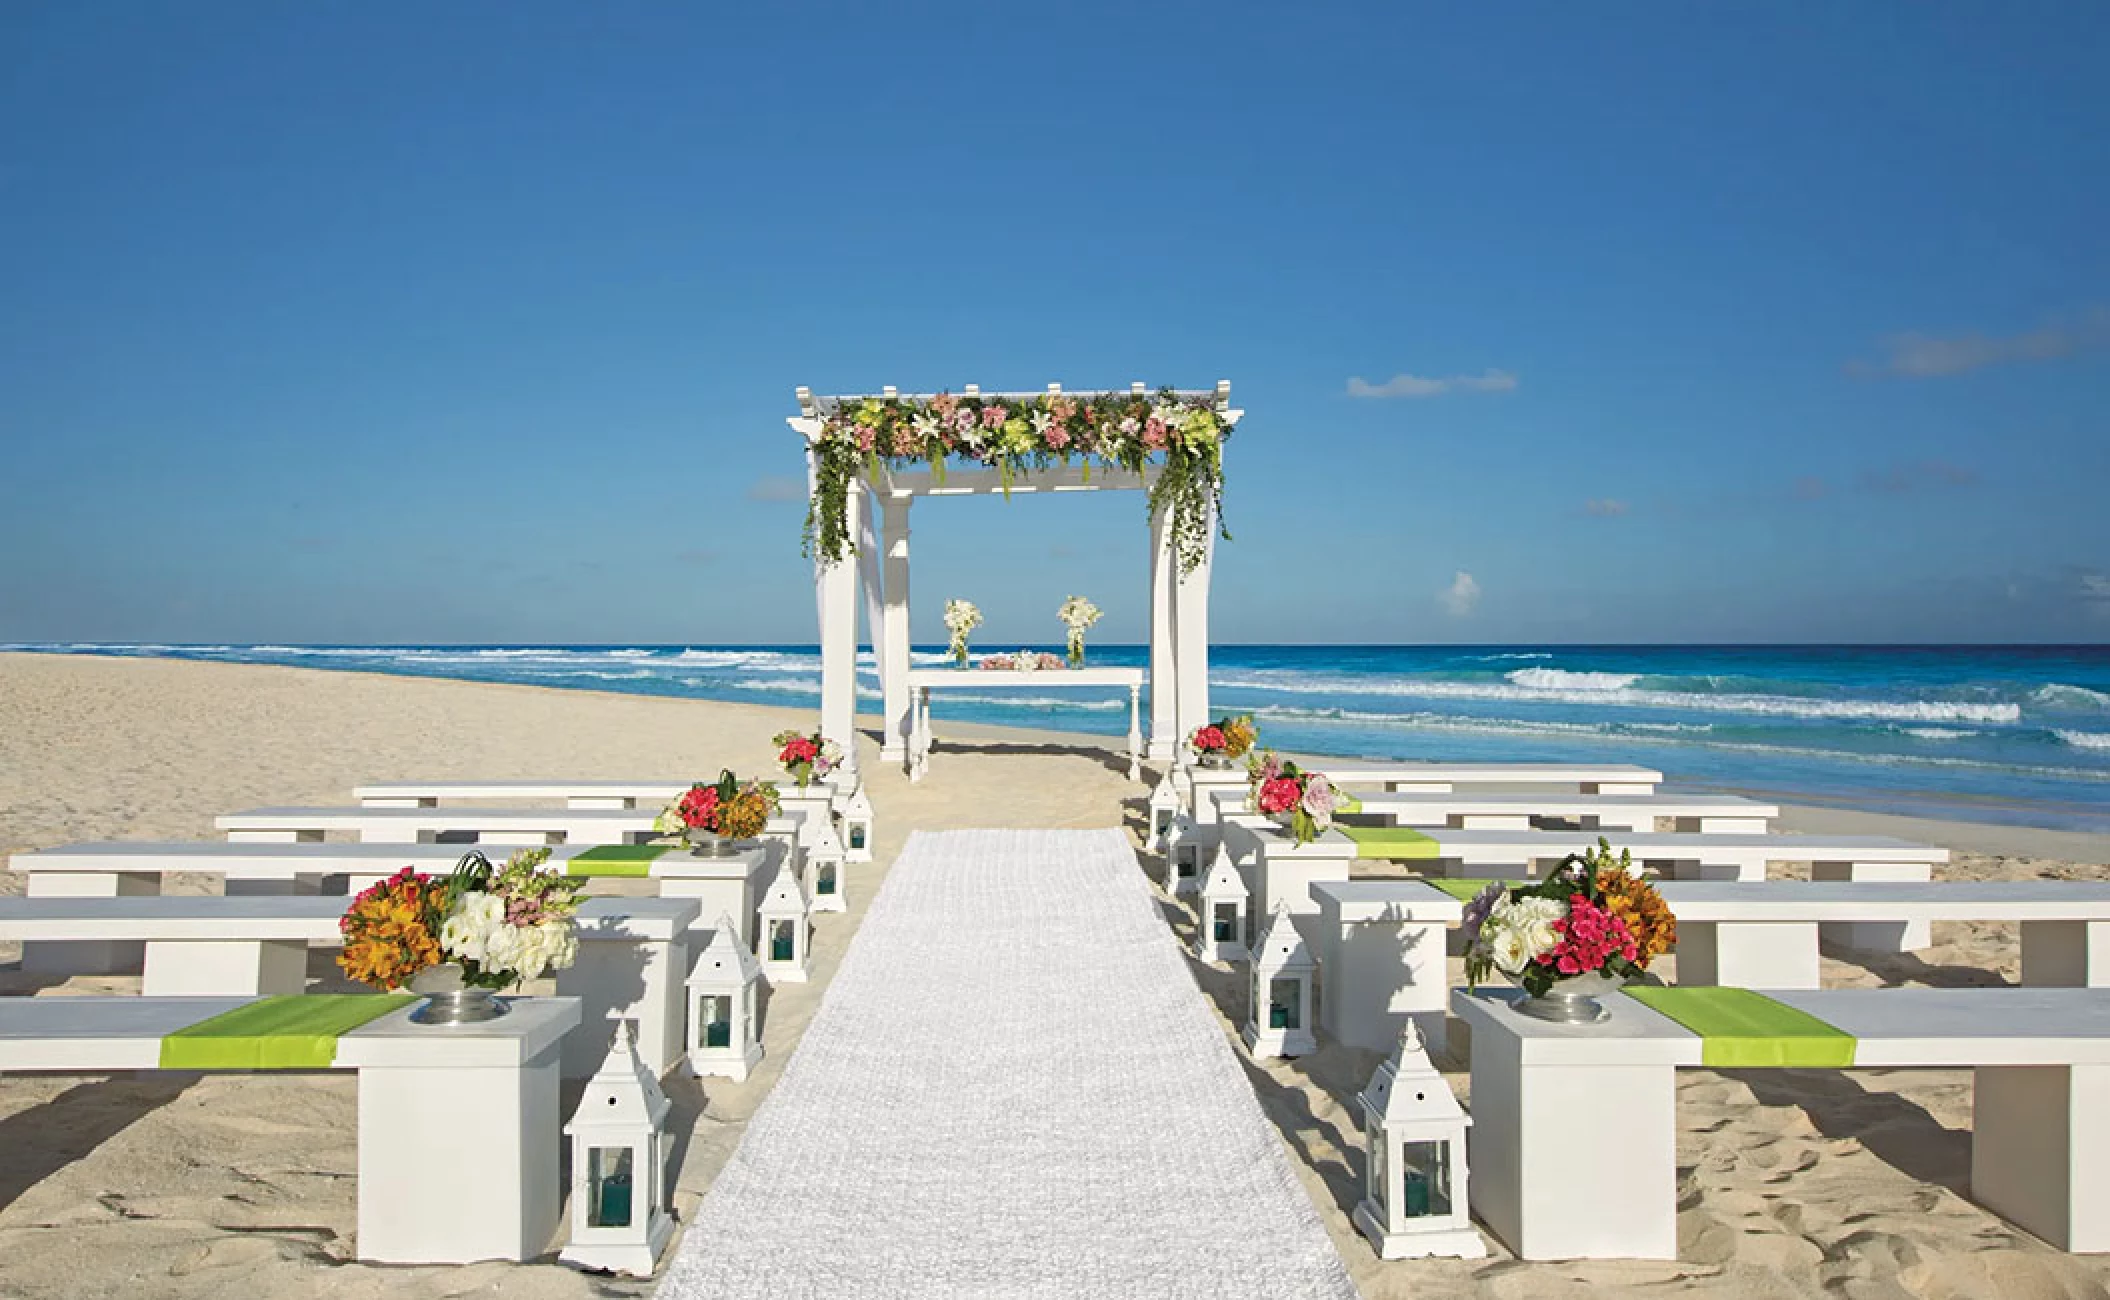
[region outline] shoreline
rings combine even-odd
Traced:
[[[392,694],[387,684],[399,683],[413,693],[429,690],[524,700],[579,701],[581,706],[692,716],[700,722],[715,716],[773,729],[809,725],[813,710],[803,705],[774,706],[673,696],[645,695],[573,686],[550,686],[273,664],[224,663],[136,656],[0,651],[0,685],[16,672],[39,673],[32,665],[73,664],[93,675],[148,669],[148,676],[163,670],[189,676],[298,683],[314,680],[362,683],[360,691]],[[1961,852],[2063,860],[2110,865],[2110,833],[1973,819],[1916,815],[1808,796],[1807,801],[1769,789],[1714,782],[1684,782],[1673,768],[1647,761],[1645,754],[1632,759],[1664,771],[1665,786],[1739,795],[1780,805],[1778,828],[1786,832],[1880,834],[1920,840]],[[941,735],[1045,752],[1123,753],[1121,739],[1079,731],[941,719],[936,722]],[[875,764],[880,715],[858,713],[861,761]],[[10,755],[5,732],[0,732],[0,789],[6,795],[9,766],[28,774],[35,758]],[[0,816],[0,850],[50,846],[21,840],[4,816]],[[1326,760],[1362,761],[1347,755],[1284,751],[1287,757],[1313,760],[1321,771]],[[431,774],[372,771],[357,780]],[[345,800],[349,788],[315,797]],[[258,803],[287,802],[288,794],[259,798]],[[627,776],[656,776],[654,771],[630,771]],[[694,779],[707,779],[713,773],[696,771]]]

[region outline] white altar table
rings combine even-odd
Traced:
[[[1140,695],[1148,674],[1141,667],[1088,667],[1075,669],[1002,670],[946,668],[913,669],[907,674],[913,705],[908,771],[912,781],[920,781],[927,771],[931,743],[930,696],[933,690],[956,689],[1016,691],[1025,689],[1126,688],[1129,694],[1130,714],[1128,733],[1129,780],[1140,780],[1143,738],[1140,723]]]

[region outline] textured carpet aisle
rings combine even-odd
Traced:
[[[1170,1297],[1346,1297],[1356,1295],[1315,1211],[1156,910],[1125,835],[1109,830],[917,833],[888,877],[796,1054],[700,1207],[658,1292],[674,1300],[749,1296]]]

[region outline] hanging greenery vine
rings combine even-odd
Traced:
[[[815,445],[816,475],[804,529],[805,554],[832,563],[849,557],[856,549],[846,521],[850,487],[862,476],[877,477],[883,466],[902,470],[927,463],[941,484],[948,459],[956,457],[997,468],[1006,492],[1019,474],[1079,462],[1088,478],[1094,463],[1139,474],[1154,456],[1163,455],[1162,469],[1147,497],[1151,517],[1163,510],[1181,573],[1192,571],[1206,554],[1212,529],[1229,541],[1222,524],[1222,443],[1229,430],[1209,395],[1183,396],[1168,388],[1151,397],[1129,393],[1041,395],[1021,398],[939,395],[929,398],[867,398],[844,402],[825,417]]]

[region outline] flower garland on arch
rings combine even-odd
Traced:
[[[1230,428],[1216,409],[1213,395],[1184,396],[1166,388],[1154,396],[1126,393],[1037,395],[1024,397],[939,394],[930,398],[868,398],[843,403],[825,417],[814,445],[816,476],[804,530],[805,553],[827,564],[842,561],[856,550],[846,523],[850,486],[862,475],[877,476],[883,466],[900,469],[927,463],[941,484],[947,459],[956,457],[998,468],[1006,491],[1018,473],[1079,462],[1088,476],[1093,464],[1139,473],[1153,456],[1163,455],[1163,468],[1147,497],[1150,516],[1165,512],[1181,573],[1192,571],[1204,558],[1212,529],[1229,541],[1221,522],[1222,443]]]

